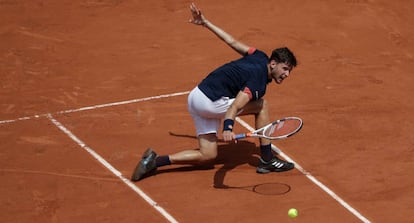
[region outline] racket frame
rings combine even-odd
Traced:
[[[265,138],[271,140],[278,140],[287,138],[295,134],[300,131],[303,126],[303,121],[301,118],[297,117],[287,117],[280,119],[273,122],[261,128],[254,131],[245,133],[237,134],[235,136],[235,140],[244,138],[251,137]],[[264,135],[264,133],[267,129],[272,127],[272,126],[285,121],[287,120],[298,120],[300,124],[299,125],[295,130],[287,134],[281,136],[273,137]]]

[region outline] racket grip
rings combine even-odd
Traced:
[[[242,134],[236,134],[235,137],[236,141],[238,139],[246,138],[248,136],[244,133],[240,133]]]

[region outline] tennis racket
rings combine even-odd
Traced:
[[[300,131],[303,125],[303,122],[301,118],[295,117],[287,117],[275,121],[263,127],[252,132],[237,134],[234,139],[240,139],[250,137],[255,137],[264,138],[272,140],[277,140],[284,139],[293,135]]]

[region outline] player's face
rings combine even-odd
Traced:
[[[277,63],[275,62],[271,64],[271,75],[277,84],[281,84],[285,78],[286,79],[289,76],[291,71],[292,71],[292,67],[285,63]]]

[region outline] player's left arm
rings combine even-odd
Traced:
[[[193,2],[190,6],[193,18],[189,20],[191,21],[190,22],[197,25],[201,25],[207,28],[234,50],[240,54],[244,56],[244,55],[251,54],[255,51],[255,48],[251,47],[236,39],[228,33],[205,18],[205,16],[200,12],[202,11],[198,9],[194,3]]]

